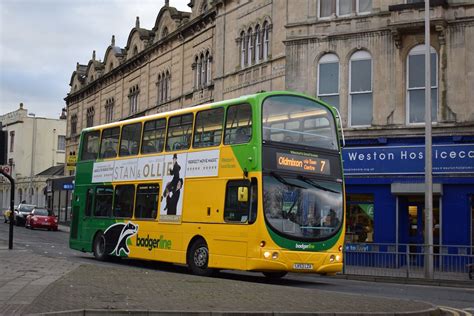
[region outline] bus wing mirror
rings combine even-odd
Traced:
[[[238,202],[248,202],[248,187],[238,187]]]

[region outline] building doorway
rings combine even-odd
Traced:
[[[399,233],[401,242],[410,244],[419,245],[425,244],[425,217],[424,219],[425,206],[424,195],[409,195],[407,196],[399,196],[399,225],[400,229]],[[440,196],[436,194],[433,198],[433,245],[439,245],[440,239]]]

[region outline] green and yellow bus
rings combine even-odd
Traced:
[[[70,247],[85,252],[92,252],[97,259],[104,260],[112,256],[186,264],[192,272],[199,275],[209,275],[217,269],[232,269],[263,272],[267,277],[283,277],[288,271],[332,274],[342,270],[342,248],[344,237],[344,190],[337,110],[311,97],[291,92],[263,92],[234,99],[87,128],[81,134],[72,207],[73,215],[70,233]]]

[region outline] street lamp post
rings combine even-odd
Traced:
[[[430,39],[430,0],[425,0],[425,210],[424,214],[425,230],[425,255],[424,264],[425,278],[433,279],[434,275],[433,266],[433,215],[432,211],[433,207],[432,193],[433,189],[432,184],[432,145],[431,92],[431,69],[430,56],[431,52]]]

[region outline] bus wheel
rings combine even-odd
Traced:
[[[276,272],[263,272],[263,275],[268,278],[271,279],[279,279],[287,275],[287,271],[280,271]]]
[[[194,242],[191,247],[188,253],[188,266],[192,273],[196,275],[205,276],[209,276],[213,274],[213,269],[208,268],[209,256],[209,252],[207,244],[204,240],[201,239]]]
[[[108,258],[108,254],[107,256],[105,248],[106,250],[105,238],[102,232],[98,232],[100,233],[97,233],[94,239],[93,247],[93,251],[94,257],[98,260],[102,261],[106,261]]]

